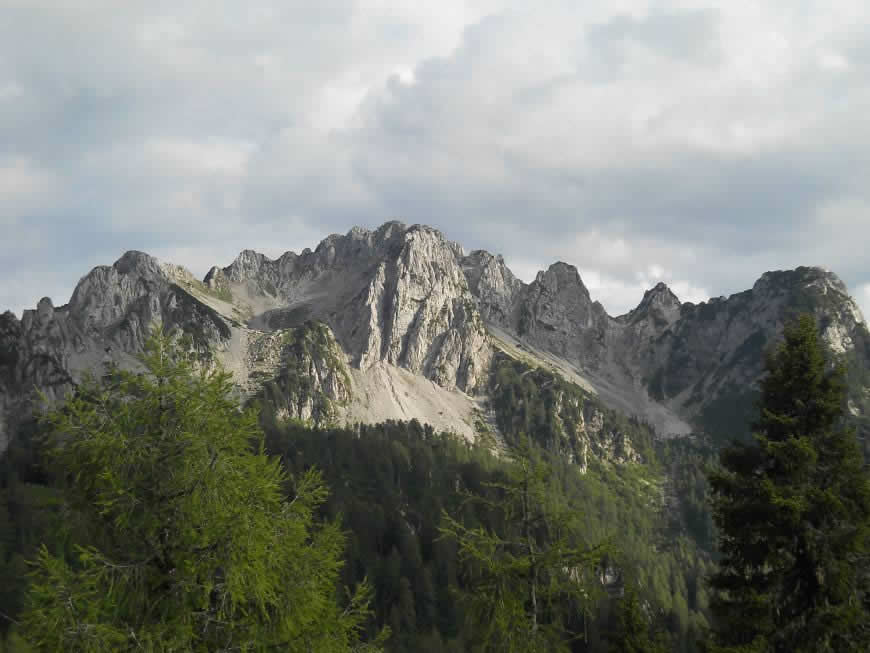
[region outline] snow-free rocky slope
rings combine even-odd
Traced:
[[[610,317],[599,303],[592,300],[575,267],[556,262],[527,285],[515,279],[501,258],[475,251],[462,261],[491,332],[541,356],[554,357],[586,380],[605,401],[627,413],[645,416],[663,436],[703,431],[722,439],[743,435],[752,412],[765,351],[776,344],[785,323],[803,311],[815,314],[830,352],[847,364],[849,379],[849,409],[856,418],[870,414],[870,336],[862,314],[839,277],[816,266],[764,273],[750,290],[696,304],[682,303],[663,282],[646,292],[638,307],[623,316]]]
[[[314,251],[288,252],[274,260],[245,249],[229,267],[213,267],[201,282],[183,268],[138,252],[128,252],[112,265],[97,267],[80,280],[68,304],[56,308],[47,297],[19,320],[10,311],[0,316],[0,452],[33,408],[34,388],[61,399],[87,370],[98,371],[107,362],[134,368],[148,328],[155,321],[186,332],[204,365],[216,359],[233,373],[241,396],[259,395],[274,404],[280,416],[329,423],[417,418],[471,438],[486,420],[490,365],[497,351],[554,371],[598,396],[606,405],[647,419],[662,436],[705,430],[714,434],[743,426],[737,419],[751,404],[763,350],[775,340],[787,319],[803,309],[816,313],[830,349],[850,362],[850,409],[860,417],[869,409],[870,337],[857,306],[835,274],[816,268],[766,273],[749,291],[699,304],[682,303],[663,283],[648,291],[636,310],[613,318],[590,295],[573,266],[557,262],[528,285],[515,277],[501,258],[480,250],[467,254],[433,228],[389,222],[373,232],[358,228],[323,240]],[[594,437],[617,438],[605,428]]]

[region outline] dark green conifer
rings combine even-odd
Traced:
[[[721,452],[721,467],[711,475],[714,517],[719,530],[720,567],[712,578],[715,643],[724,651],[795,652],[870,651],[870,614],[868,610],[868,552],[870,548],[870,483],[853,430],[844,426],[845,392],[842,368],[828,366],[813,317],[803,316],[785,328],[783,343],[766,359],[766,375],[761,383],[760,416],[754,427],[754,442],[734,445]]]

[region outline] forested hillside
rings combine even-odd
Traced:
[[[657,440],[651,426],[605,407],[597,398],[554,372],[501,354],[495,355],[487,383],[490,399],[478,416],[476,442],[413,420],[339,427],[289,419],[281,408],[286,388],[274,386],[271,393],[252,400],[247,410],[256,425],[235,413],[227,378],[194,371],[199,363],[181,348],[178,367],[157,367],[167,381],[148,384],[137,374],[119,371],[105,375],[98,386],[82,385],[72,400],[49,420],[25,422],[0,464],[0,632],[7,650],[29,650],[20,637],[33,622],[34,590],[29,588],[28,561],[69,560],[85,569],[93,556],[80,547],[124,541],[126,533],[111,534],[120,522],[102,519],[139,491],[150,501],[149,475],[125,459],[128,454],[167,464],[187,451],[190,441],[203,443],[202,457],[193,463],[209,471],[218,457],[206,432],[191,432],[186,424],[224,424],[204,406],[214,405],[250,430],[250,455],[268,470],[279,461],[286,473],[277,487],[288,507],[305,497],[305,487],[314,487],[305,528],[328,529],[337,524],[345,534],[330,545],[338,555],[335,581],[317,581],[337,605],[356,605],[360,638],[356,651],[374,642],[392,652],[498,650],[480,642],[480,616],[474,609],[484,576],[512,572],[499,564],[520,565],[565,542],[585,553],[567,568],[556,565],[551,584],[568,582],[571,592],[540,593],[563,598],[530,610],[520,583],[488,584],[489,591],[519,592],[517,619],[534,614],[534,628],[553,626],[557,638],[545,648],[520,647],[515,650],[700,652],[710,637],[715,600],[708,581],[717,571],[717,536],[710,508],[708,473],[717,467],[718,452],[710,442],[693,438]],[[101,457],[111,450],[121,468],[138,474],[127,492],[118,471],[100,470],[98,457],[71,475],[82,462],[62,446],[70,433],[80,433],[82,444]],[[531,527],[505,506],[534,477],[545,521]],[[117,499],[72,504],[84,479],[86,489],[107,484]],[[841,385],[833,371],[826,413],[831,424],[838,419]],[[119,449],[114,437],[138,431],[155,434],[156,453],[133,439]],[[108,530],[95,541],[93,528],[70,527],[96,506],[93,524]],[[349,593],[370,586],[369,605],[347,603]],[[197,491],[202,481],[194,474],[189,489],[163,495],[172,501]],[[178,484],[173,471],[154,469],[161,483]],[[238,516],[257,506],[227,505],[219,509]],[[160,416],[167,405],[176,428],[173,432]],[[75,415],[91,416],[87,430],[76,427]],[[815,327],[810,319],[803,327],[810,348]],[[474,549],[475,542],[493,544],[488,555]],[[314,472],[321,474],[325,489],[310,485]],[[181,439],[177,445],[162,443],[168,432]],[[824,363],[820,348],[813,363],[820,371]],[[193,549],[194,558],[219,543]],[[202,501],[214,501],[213,490],[204,490]],[[846,430],[837,442],[855,441]]]
[[[488,484],[504,479],[507,463],[482,447],[467,444],[416,422],[362,425],[355,429],[316,430],[300,425],[266,425],[268,449],[281,455],[287,467],[298,473],[312,465],[322,469],[332,492],[325,505],[326,516],[342,515],[350,534],[344,580],[350,586],[368,575],[376,587],[376,625],[388,625],[394,630],[391,651],[463,651],[463,615],[458,611],[455,593],[463,588],[463,573],[454,543],[438,537],[442,511],[457,515],[471,525],[485,524],[503,533],[511,524],[493,522],[493,511],[481,510],[464,501],[467,493],[488,495]],[[585,475],[559,455],[544,453],[553,472],[552,491],[575,510],[577,529],[589,543],[611,541],[613,570],[618,570],[617,587],[628,582],[637,588],[654,621],[671,635],[675,651],[691,651],[706,622],[707,597],[702,578],[711,567],[709,559],[690,538],[676,532],[663,501],[666,479],[657,466],[592,466]],[[605,596],[588,606],[588,643],[576,643],[574,651],[607,651],[603,638],[619,599]]]
[[[279,456],[293,478],[314,467],[322,471],[330,493],[320,512],[324,520],[339,518],[348,534],[341,584],[352,588],[368,577],[374,587],[374,618],[367,627],[371,636],[387,625],[393,632],[387,648],[392,651],[464,651],[467,626],[459,598],[470,572],[458,558],[456,543],[442,536],[440,529],[445,511],[470,526],[485,525],[502,534],[513,528],[493,511],[465,501],[469,494],[498,499],[491,485],[505,479],[509,462],[483,445],[474,445],[415,421],[324,430],[278,419],[265,411],[261,416],[268,452]],[[583,630],[588,640],[574,643],[574,651],[604,651],[625,584],[636,587],[649,620],[668,635],[675,650],[691,651],[706,625],[707,598],[702,579],[710,567],[709,557],[686,534],[667,497],[671,485],[649,445],[642,447],[646,463],[609,464],[591,463],[585,471],[552,445],[559,433],[555,423],[542,419],[529,431],[553,472],[550,490],[573,511],[576,531],[589,543],[607,543],[609,547],[596,597],[585,606]],[[56,541],[61,493],[58,480],[46,475],[37,434],[21,439],[4,459],[2,499],[4,526],[2,611],[7,632],[21,607],[26,559],[33,557],[40,543]],[[545,414],[546,399],[531,390],[549,381],[552,388],[570,392],[575,388],[552,376],[546,379],[506,361],[492,379],[515,398],[510,402],[496,403],[499,422],[516,424],[519,428],[506,430],[510,438],[519,437],[523,415]],[[610,427],[632,427],[634,434],[643,433],[643,425],[607,422]]]

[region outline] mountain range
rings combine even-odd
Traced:
[[[590,294],[574,265],[557,261],[526,284],[514,275],[501,257],[482,250],[468,252],[432,227],[389,222],[373,231],[359,228],[326,238],[313,250],[286,253],[276,259],[245,249],[228,267],[213,267],[201,281],[183,267],[134,251],[127,252],[113,264],[94,268],[79,281],[68,303],[57,307],[46,297],[19,319],[9,311],[0,316],[0,452],[5,450],[19,425],[35,411],[41,392],[50,400],[63,398],[87,372],[99,372],[106,363],[134,369],[151,325],[158,323],[188,335],[190,351],[203,366],[218,363],[232,373],[241,400],[256,398],[273,402],[280,417],[324,424],[414,418],[471,439],[494,427],[491,405],[494,361],[508,357],[557,374],[580,388],[589,403],[569,437],[589,443],[621,437],[601,418],[607,408],[649,423],[661,438],[693,434],[719,440],[744,435],[752,412],[765,351],[775,345],[785,323],[803,311],[814,314],[830,354],[847,365],[850,413],[863,430],[870,411],[870,333],[857,305],[835,273],[813,266],[764,273],[748,291],[699,303],[683,302],[662,282],[646,292],[637,308],[613,317]]]

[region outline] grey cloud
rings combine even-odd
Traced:
[[[587,30],[587,38],[593,48],[612,57],[621,58],[620,48],[627,42],[637,43],[666,56],[678,59],[717,61],[720,54],[718,48],[718,31],[719,12],[714,9],[658,9],[641,18],[628,15],[618,15],[601,24],[591,25]]]
[[[221,8],[194,3],[125,3],[123,9],[0,8],[0,90],[14,82],[17,94],[0,95],[0,162],[21,160],[56,182],[47,194],[26,202],[0,195],[0,212],[10,211],[17,238],[0,244],[0,263],[17,272],[0,281],[0,301],[20,309],[70,278],[69,289],[94,261],[110,262],[127,248],[186,253],[198,261],[286,238],[286,249],[316,244],[305,239],[393,218],[433,224],[468,247],[485,247],[529,267],[564,258],[601,277],[602,300],[614,314],[628,307],[631,293],[650,279],[649,266],[662,266],[669,281],[719,294],[739,291],[766,269],[809,263],[829,265],[863,296],[870,266],[856,244],[870,239],[870,219],[862,220],[861,206],[869,206],[870,129],[867,125],[869,62],[864,26],[837,19],[822,43],[832,54],[819,64],[811,51],[794,46],[780,72],[775,56],[766,78],[744,81],[754,68],[741,69],[740,9],[730,4],[687,10],[661,2],[654,11],[615,15],[607,7],[565,2],[493,7],[489,17],[471,16],[455,50],[431,57],[419,45],[435,26],[409,10],[373,13],[351,0],[303,5],[262,1]],[[340,110],[333,126],[315,124],[334,102]],[[785,28],[768,15],[771,25],[746,23],[746,33]],[[796,44],[813,41],[801,33],[786,34]],[[412,68],[410,84],[393,73]],[[837,223],[821,218],[837,206]]]

